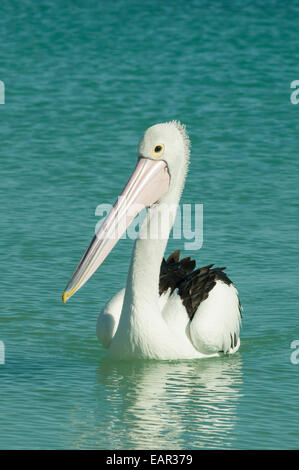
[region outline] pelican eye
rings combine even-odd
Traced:
[[[164,151],[164,145],[162,144],[158,144],[160,145],[157,145],[153,148],[152,155],[156,158],[160,157],[163,153]]]

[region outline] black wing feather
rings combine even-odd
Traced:
[[[195,270],[196,262],[189,257],[179,260],[180,252],[178,249],[168,257],[167,261],[163,260],[161,265],[159,290],[160,296],[171,288],[171,295],[176,288],[180,296],[190,318],[192,319],[201,302],[208,298],[209,293],[215,285],[218,279],[229,285],[233,283],[224,272],[225,267],[217,268],[213,268],[213,264],[208,265]],[[236,339],[232,337],[232,344],[236,344]],[[238,305],[241,313],[241,304]]]

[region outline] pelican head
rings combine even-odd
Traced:
[[[95,235],[73,274],[62,296],[63,302],[67,301],[74,293],[82,287],[103,262],[119,239],[135,217],[144,207],[149,207],[164,202],[169,202],[174,194],[179,197],[183,188],[189,160],[189,141],[184,126],[176,121],[158,124],[147,129],[139,144],[137,164],[129,180],[108,216]]]
[[[189,162],[189,151],[190,143],[184,125],[177,121],[172,121],[167,123],[157,124],[147,129],[139,144],[138,151],[139,157],[141,157],[158,161],[162,160],[167,164],[167,168],[170,176],[170,182],[167,194],[171,194],[172,190],[182,189],[187,171]]]

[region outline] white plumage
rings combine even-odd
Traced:
[[[202,358],[234,353],[239,349],[240,343],[239,337],[241,322],[240,305],[236,288],[222,272],[223,267],[210,270],[210,266],[193,272],[183,280],[187,287],[183,290],[180,283],[177,288],[169,289],[159,295],[160,270],[170,231],[174,223],[176,212],[184,185],[189,159],[189,141],[184,126],[174,120],[173,122],[155,125],[147,130],[140,143],[138,152],[139,160],[134,172],[122,194],[126,197],[131,206],[137,202],[147,205],[149,208],[134,247],[126,287],[116,294],[105,306],[99,316],[97,324],[97,335],[101,344],[108,349],[111,356],[120,359],[140,358],[169,360]],[[108,236],[113,222],[118,218],[128,226],[133,216],[128,217],[122,204],[118,202],[114,205],[115,213],[108,216],[107,220],[91,243],[73,275],[63,296],[64,301],[82,286],[104,260],[115,244]],[[188,302],[188,295],[192,296],[194,290],[197,300],[195,312],[191,309],[194,302]],[[201,283],[204,275],[209,277],[207,284]],[[163,282],[167,284],[167,273]],[[134,216],[140,211],[134,209]],[[165,266],[173,266],[166,261]],[[154,233],[155,237],[147,236]]]
[[[161,325],[166,324],[172,339],[167,348],[165,343],[166,337],[161,338],[161,349],[158,344],[157,350],[139,348],[138,352],[132,348],[124,357],[124,348],[121,344],[112,348],[110,354],[115,357],[129,358],[133,357],[159,359],[188,359],[220,356],[224,353],[232,354],[239,350],[240,344],[239,336],[241,321],[237,289],[232,285],[228,286],[221,281],[217,281],[216,285],[209,294],[208,298],[202,302],[192,320],[190,321],[185,308],[179,295],[175,292],[171,295],[165,293],[160,298],[159,307],[161,314]],[[99,315],[97,323],[97,335],[100,343],[108,350],[118,328],[126,289],[122,289],[107,303]],[[231,348],[231,338],[233,334],[237,334],[237,345]],[[124,336],[120,334],[120,342],[126,342]]]

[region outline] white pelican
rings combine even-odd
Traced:
[[[92,275],[101,264],[134,218],[145,207],[149,208],[134,247],[131,263],[127,279],[126,288],[117,293],[106,305],[99,316],[97,324],[97,333],[100,343],[109,350],[110,356],[121,359],[138,358],[168,360],[202,358],[234,353],[239,349],[240,343],[241,308],[236,289],[221,268],[212,268],[213,265],[194,270],[196,262],[186,258],[179,261],[179,251],[175,252],[165,261],[163,257],[170,231],[174,223],[176,212],[184,185],[189,161],[189,140],[184,126],[176,121],[151,126],[145,133],[139,144],[137,164],[134,171],[117,202],[94,237],[73,274],[63,294],[64,302],[74,294]],[[151,237],[147,234],[159,234]]]

